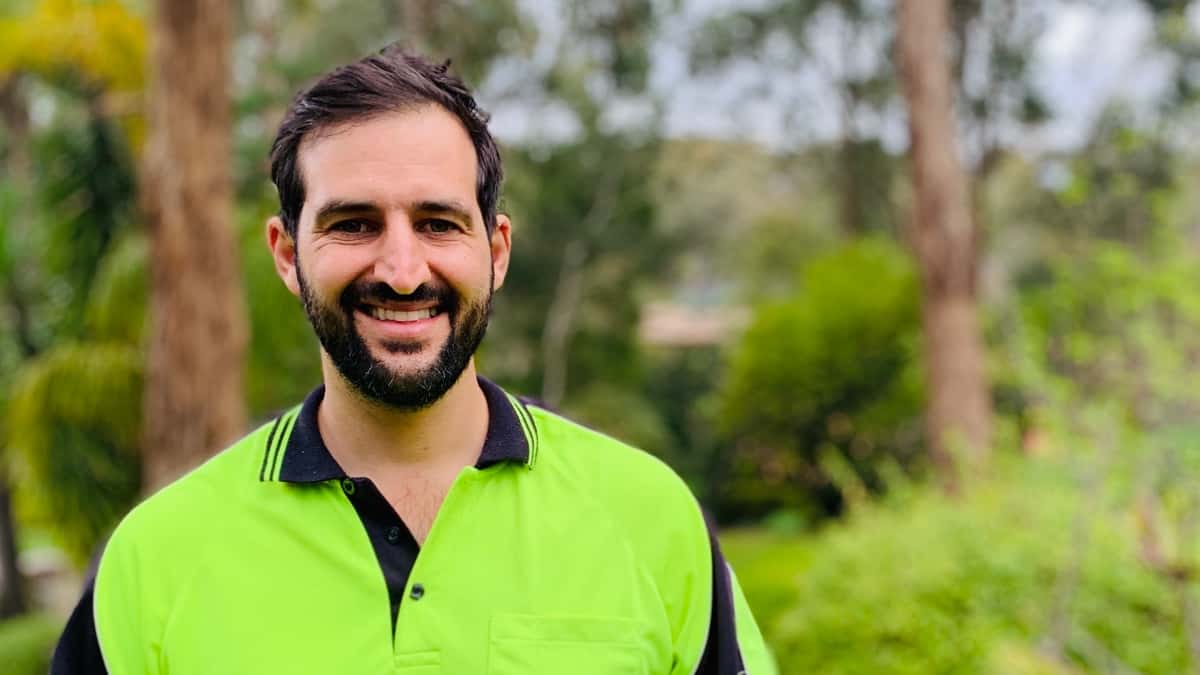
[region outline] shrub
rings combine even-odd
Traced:
[[[806,543],[801,561],[795,564],[745,565],[746,561],[770,556],[741,545],[745,538],[728,540],[727,549],[783,671],[799,673],[898,675],[936,673],[1055,674],[1105,672],[1179,673],[1191,666],[1181,599],[1169,581],[1147,567],[1138,556],[1138,540],[1126,507],[1110,505],[1104,495],[1087,495],[1071,471],[1045,460],[1020,459],[1000,471],[1001,478],[974,485],[966,496],[956,500],[921,490],[905,504],[885,503],[858,510],[846,523],[833,526]],[[790,586],[790,598],[780,598],[781,589]]]
[[[829,469],[829,456],[852,469],[852,478],[877,491],[882,485],[879,462],[911,464],[920,443],[921,375],[917,356],[919,320],[917,278],[907,255],[895,245],[881,240],[864,240],[813,261],[805,270],[797,293],[787,300],[757,307],[750,327],[730,355],[728,371],[720,388],[718,418],[722,429],[737,445],[729,488],[720,495],[726,511],[753,518],[779,508],[792,508],[818,516],[839,511],[843,487]]]
[[[62,629],[61,623],[53,618],[45,615],[35,614],[0,622],[0,659],[5,675],[43,675],[49,670],[51,653],[58,636]]]
[[[141,428],[142,363],[140,352],[131,346],[109,343],[85,343],[59,345],[24,365],[16,382],[7,421],[8,443],[19,479],[18,494],[41,522],[51,524],[60,544],[76,564],[82,567],[124,513],[136,503],[140,487],[140,460],[138,438]]]

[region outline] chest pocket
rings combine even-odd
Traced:
[[[560,675],[566,673],[574,675],[650,675],[645,645],[640,623],[631,619],[599,617],[554,617],[514,614],[498,614],[492,618],[487,675]]]

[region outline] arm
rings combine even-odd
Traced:
[[[54,652],[49,675],[109,675],[100,651],[99,641],[95,629],[93,600],[94,582],[89,579],[80,600],[71,615]]]
[[[710,527],[709,534],[712,563],[712,608],[707,641],[695,675],[774,675],[777,670],[733,572],[721,553],[718,541]]]
[[[68,622],[53,655],[50,675],[153,675],[158,672],[158,646],[143,637],[151,633],[146,625],[147,613],[141,602],[146,581],[140,574],[139,557],[123,522],[104,547],[95,573],[88,582],[81,597]]]

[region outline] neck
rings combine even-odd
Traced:
[[[443,397],[428,407],[417,411],[396,410],[365,399],[346,382],[327,359],[322,359],[326,392],[317,414],[321,435],[330,452],[348,475],[355,476],[401,473],[453,472],[475,463],[482,448],[488,424],[488,412],[486,400],[477,382],[473,359],[458,380]]]

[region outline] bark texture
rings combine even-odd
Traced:
[[[21,614],[28,610],[28,606],[24,578],[18,565],[17,544],[15,522],[12,506],[12,493],[6,468],[0,465],[0,620],[10,618]]]
[[[157,0],[151,69],[150,125],[141,188],[151,241],[152,324],[144,405],[145,488],[153,491],[202,461],[245,430],[243,374],[247,331],[232,219],[230,62],[232,9],[228,0]]]
[[[910,152],[916,204],[910,235],[921,272],[923,324],[929,393],[925,425],[934,459],[948,488],[955,489],[957,469],[953,450],[962,446],[973,465],[982,462],[991,442],[992,406],[985,371],[985,352],[978,319],[977,292],[979,233],[971,209],[968,179],[958,153],[948,39],[949,9],[947,0],[900,0],[898,7],[898,58],[903,89],[909,112]]]
[[[431,56],[431,38],[436,25],[437,3],[430,0],[398,0],[397,5],[399,13],[404,46],[408,49],[427,56]]]
[[[12,509],[12,483],[5,462],[0,462],[0,620],[19,615],[28,610],[25,581],[18,564],[16,521]],[[11,76],[0,83],[0,118],[3,122],[7,138],[5,146],[4,166],[9,183],[20,194],[28,194],[30,168],[28,154],[28,134],[29,122],[27,106],[19,91],[19,78]],[[0,298],[0,302],[6,302],[14,333],[23,358],[32,359],[38,353],[38,347],[32,336],[29,314],[21,284],[14,266],[7,266],[5,278],[0,283],[7,291],[6,297]],[[18,214],[8,226],[14,230],[29,221]],[[0,461],[5,456],[4,448],[0,448]]]

